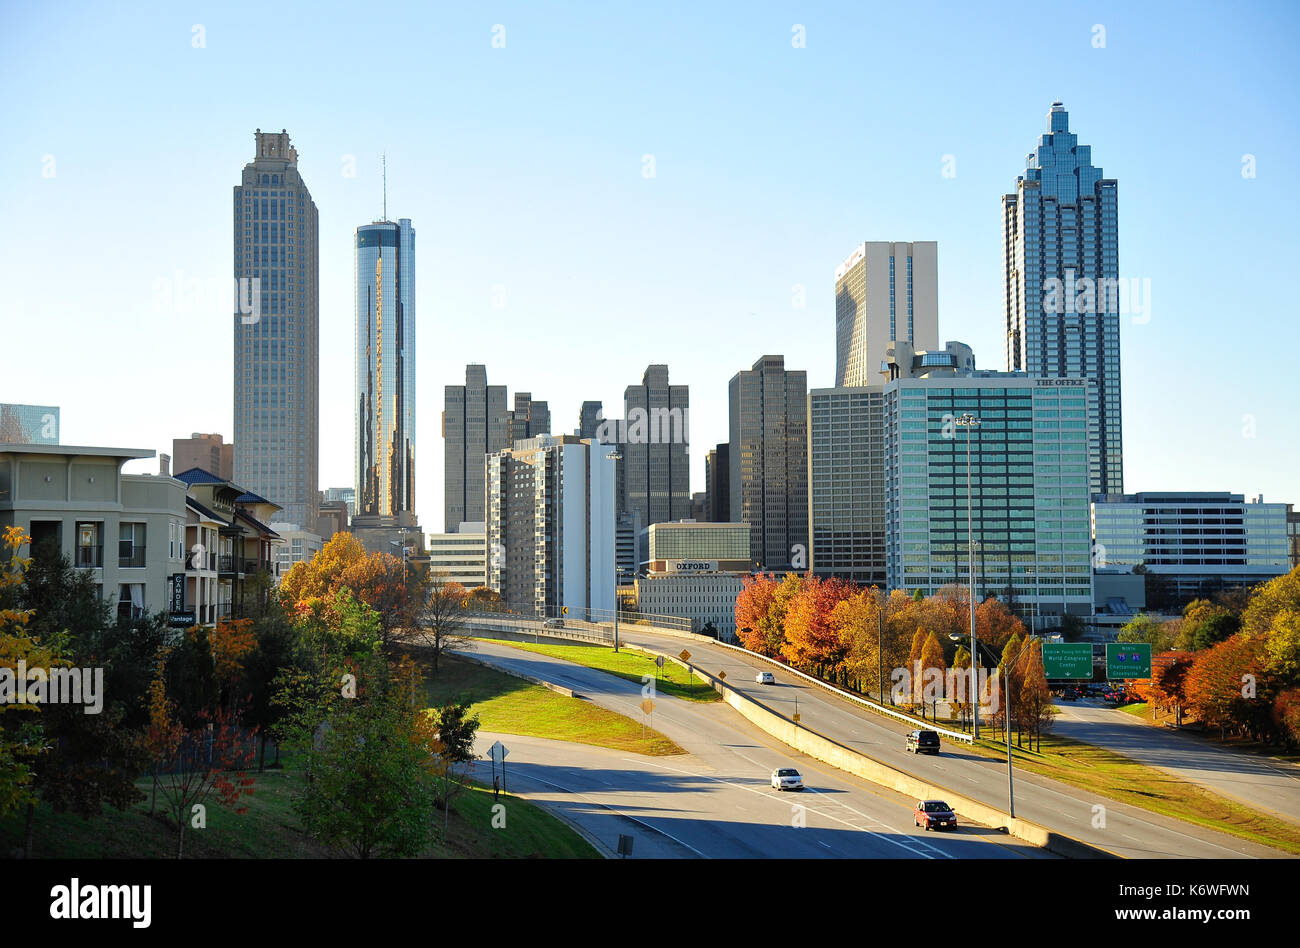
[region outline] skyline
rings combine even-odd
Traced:
[[[1286,410],[1295,400],[1286,342],[1295,339],[1284,285],[1297,240],[1295,196],[1296,130],[1275,121],[1298,68],[1281,59],[1283,29],[1250,41],[1251,84],[1239,85],[1247,38],[1271,18],[1279,26],[1297,15],[1287,8],[1221,23],[1211,50],[1184,48],[1202,38],[1159,12],[1055,11],[1027,26],[1031,40],[1063,53],[1043,55],[1042,81],[1013,85],[973,76],[970,85],[903,83],[906,99],[886,94],[902,68],[922,74],[929,60],[891,51],[849,84],[859,54],[852,37],[879,43],[876,21],[851,11],[803,16],[807,48],[792,48],[790,17],[761,11],[747,24],[726,23],[729,44],[715,42],[722,23],[692,14],[697,32],[633,15],[508,8],[485,19],[451,11],[428,34],[442,39],[436,57],[419,73],[453,94],[435,101],[432,122],[411,107],[420,100],[414,91],[381,106],[311,64],[301,92],[270,106],[242,90],[241,63],[255,62],[270,47],[234,29],[240,11],[205,23],[205,47],[192,47],[191,25],[174,17],[123,27],[86,12],[87,31],[54,36],[55,55],[70,65],[35,85],[25,41],[50,14],[28,7],[0,43],[13,93],[0,205],[29,224],[0,238],[14,351],[57,355],[74,372],[51,371],[48,358],[13,366],[4,401],[60,405],[64,442],[165,450],[193,430],[232,434],[228,312],[204,311],[159,284],[179,271],[230,293],[229,181],[246,162],[253,128],[287,130],[321,216],[321,478],[318,487],[351,486],[352,251],[354,228],[380,214],[379,153],[388,150],[390,203],[422,230],[417,512],[426,531],[442,521],[438,393],[473,361],[488,366],[489,377],[550,404],[553,432],[577,427],[581,401],[604,401],[607,416],[621,414],[622,390],[648,363],[667,363],[674,382],[691,386],[691,492],[704,490],[704,454],[726,438],[726,381],[767,353],[807,372],[810,390],[834,383],[834,269],[863,240],[938,241],[939,345],[955,339],[972,346],[980,368],[1005,369],[1000,286],[1002,203],[1057,99],[1123,190],[1120,273],[1125,278],[1151,279],[1149,322],[1122,319],[1126,492],[1181,489],[1228,491],[1300,503],[1292,472],[1300,465]],[[978,65],[997,33],[997,16],[950,15],[970,27],[960,41],[934,36],[933,56]],[[160,105],[155,117],[95,111],[152,71]],[[875,91],[862,128],[831,123],[861,90]],[[297,25],[324,53],[347,34],[321,25]],[[1158,73],[1180,76],[1180,97],[1136,84]],[[1148,132],[1183,128],[1202,148],[1177,148]],[[91,71],[122,61],[95,87],[66,102]],[[1090,25],[1108,24],[1106,48],[1091,46]],[[504,50],[490,46],[494,22],[507,25]],[[84,117],[51,130],[44,113]],[[1244,179],[1242,155],[1254,155],[1258,176]],[[883,32],[920,28],[905,14]],[[943,178],[945,156],[953,156],[956,177]],[[82,261],[69,280],[62,259]],[[599,88],[589,73],[618,77]]]

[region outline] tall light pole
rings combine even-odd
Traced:
[[[618,584],[619,574],[617,558],[617,527],[618,519],[616,502],[612,537],[614,549],[613,579],[614,613],[613,631],[614,635],[614,650],[617,654],[619,650],[619,593]],[[614,463],[622,460],[622,455],[613,450],[605,457]],[[615,485],[617,482],[617,476],[615,476]]]
[[[971,681],[973,740],[978,741],[979,731],[977,676],[978,656],[975,619],[975,573],[974,559],[975,548],[973,530],[971,456],[971,440],[972,428],[979,426],[980,422],[972,413],[966,412],[954,419],[955,424],[966,428],[967,454],[968,545],[970,627],[971,653]]]
[[[1010,817],[1015,818],[1012,754],[1010,739],[1010,680],[1011,668],[1017,665],[1024,652],[1037,642],[1037,635],[1031,635],[1029,639],[1017,654],[1007,663],[1002,675],[1001,688],[1004,694],[1004,716],[1007,751],[1008,805]],[[990,649],[996,668],[1001,659]],[[960,641],[961,635],[954,633],[949,638],[955,641]],[[972,668],[977,660],[972,656]],[[977,708],[977,703],[973,702],[973,708]]]

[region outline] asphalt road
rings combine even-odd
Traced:
[[[1058,703],[1059,713],[1054,725],[1054,733],[1103,747],[1198,784],[1211,791],[1300,825],[1300,768],[1279,761],[1216,746],[1195,735],[1151,725],[1133,716],[1090,700]]]
[[[560,812],[614,851],[620,832],[635,837],[633,857],[720,858],[1044,858],[1050,855],[986,827],[966,825],[953,832],[927,832],[912,823],[912,800],[799,754],[750,724],[723,703],[698,703],[658,694],[651,725],[677,742],[688,754],[652,757],[574,743],[509,735],[481,734],[478,747],[482,753],[497,739],[508,747],[506,789]],[[482,660],[574,689],[586,699],[637,720],[648,720],[641,710],[642,688],[636,683],[547,656],[478,641],[468,650]],[[802,772],[806,791],[773,791],[769,783],[772,769],[790,765]],[[491,783],[491,762],[476,761],[474,775]]]
[[[692,653],[691,662],[715,675],[725,670],[728,685],[788,717],[795,711],[796,695],[802,724],[877,760],[1006,811],[1007,805],[1006,762],[977,756],[959,744],[945,741],[940,756],[919,756],[906,753],[904,739],[911,726],[871,712],[761,660],[710,643],[642,631],[625,625],[620,640],[676,656],[684,647]],[[1126,858],[1288,858],[1281,851],[1138,808],[1017,769],[1015,775],[1016,815],[1058,832],[1095,845]],[[775,685],[757,685],[753,678],[759,670],[774,671]]]

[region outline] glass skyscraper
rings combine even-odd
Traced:
[[[895,339],[908,341],[918,348],[932,348],[938,346],[937,287],[937,243],[933,241],[903,242],[872,242],[863,243],[836,269],[836,387],[857,387],[875,385],[880,381],[880,369],[888,344]]]
[[[355,434],[356,487],[354,526],[390,529],[415,526],[416,400],[415,354],[416,334],[414,231],[408,218],[397,222],[383,221],[357,227],[355,237]]]
[[[286,132],[264,133],[256,130],[256,157],[243,168],[241,183],[233,189],[233,254],[237,312],[233,315],[233,398],[234,478],[242,487],[281,506],[283,521],[315,530],[318,504],[319,379],[318,213],[297,168],[297,155]]]
[[[1008,369],[1046,378],[1084,378],[1089,380],[1089,486],[1092,493],[1123,493],[1121,417],[1117,208],[1117,180],[1104,178],[1101,168],[1093,166],[1090,146],[1078,144],[1077,135],[1069,131],[1068,114],[1061,102],[1054,102],[1048,117],[1050,128],[1027,158],[1026,170],[1017,180],[1017,191],[1003,198],[1004,248],[1004,305]]]

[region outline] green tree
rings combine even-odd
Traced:
[[[1140,613],[1131,620],[1123,625],[1117,634],[1117,641],[1123,643],[1146,643],[1151,645],[1153,654],[1171,650],[1178,627],[1167,621],[1158,619],[1146,613]]]

